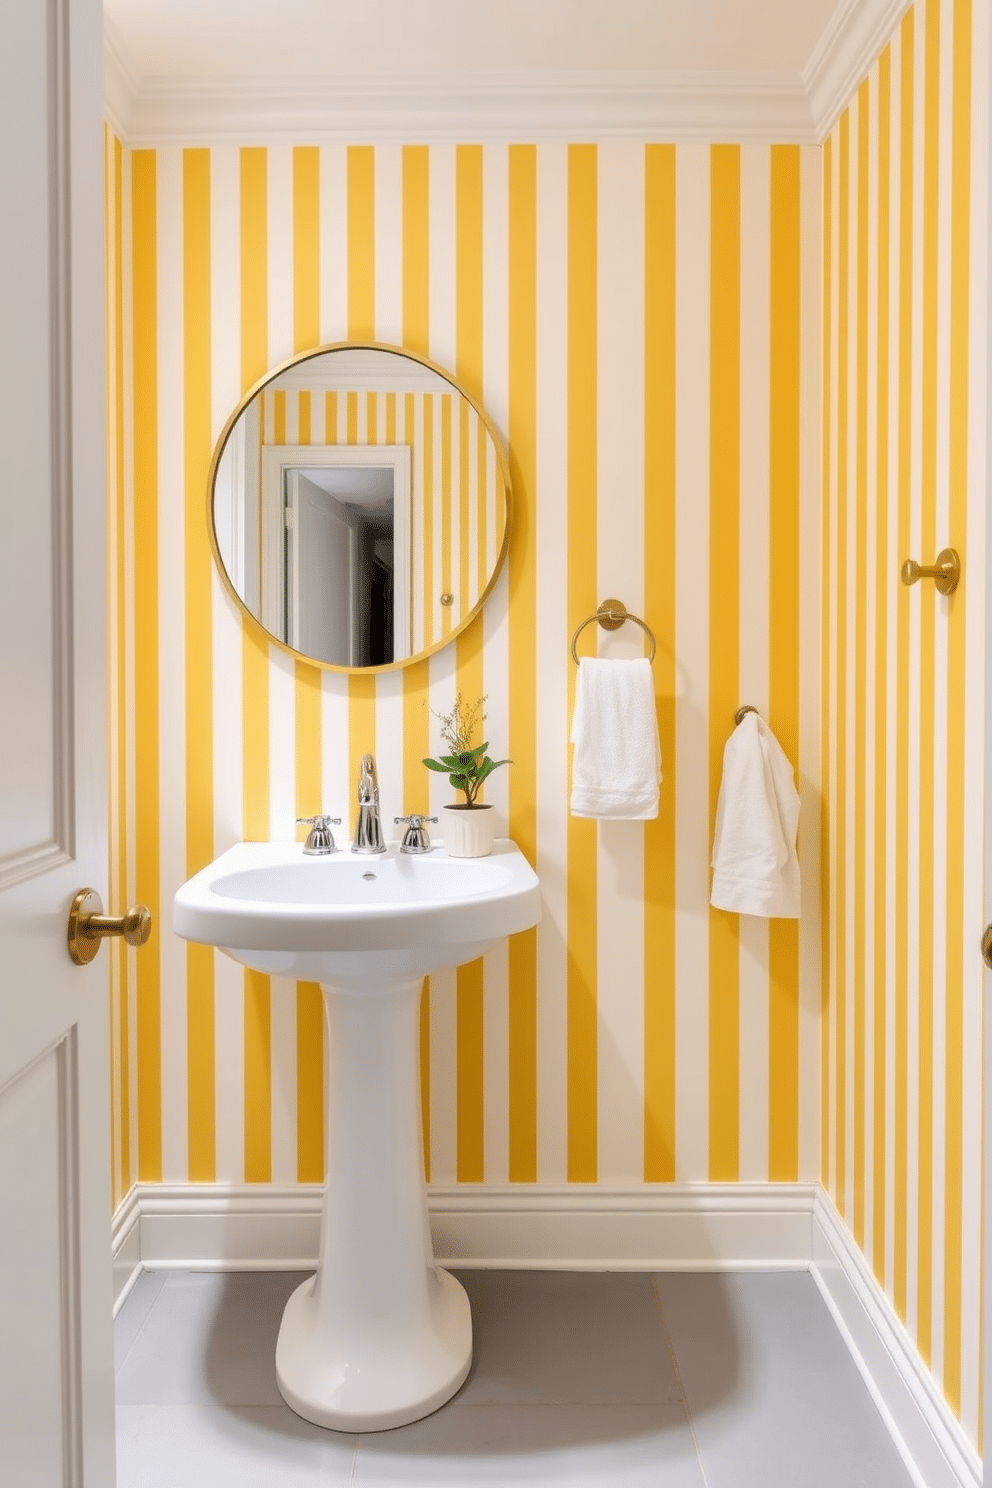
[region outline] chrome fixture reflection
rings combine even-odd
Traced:
[[[358,787],[359,812],[352,852],[364,854],[378,854],[387,851],[383,840],[379,804],[379,791],[376,767],[373,756],[369,752],[362,757]]]
[[[436,824],[438,820],[437,816],[430,817],[418,814],[412,814],[408,816],[398,816],[393,819],[396,824],[408,824],[400,849],[401,853],[415,855],[429,852],[431,848],[429,836],[423,824],[427,822]]]
[[[311,829],[304,843],[303,852],[308,855],[325,855],[335,851],[335,842],[330,827],[341,823],[341,818],[331,818],[325,815],[318,815],[313,817],[297,819],[297,825],[309,825]]]

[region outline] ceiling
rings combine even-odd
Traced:
[[[346,0],[104,0],[108,102],[129,136],[235,131],[250,114],[261,123],[340,126],[346,117],[366,130],[375,123],[398,132],[418,125],[443,132],[446,123],[482,129],[571,131],[579,119],[610,132],[729,124],[736,117],[744,134],[822,130],[825,94],[838,92],[836,57],[850,63],[890,28],[909,0]]]
[[[105,0],[104,7],[136,79],[388,78],[393,79],[517,72],[566,75],[580,73],[743,73],[798,81],[834,11],[838,0]]]

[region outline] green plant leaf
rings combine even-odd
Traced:
[[[434,771],[441,773],[448,773],[450,766],[429,758],[426,758],[421,761],[425,766]]]
[[[463,791],[468,791],[468,783],[465,774],[451,774],[449,777],[450,784],[456,789]]]

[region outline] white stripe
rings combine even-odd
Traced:
[[[932,1367],[936,1379],[944,1378],[944,1250],[946,1175],[946,1117],[947,879],[947,696],[948,692],[947,609],[953,601],[934,592],[920,597],[934,606],[935,644],[933,739],[935,803],[942,800],[944,808],[933,812],[934,854],[934,948],[932,1069],[933,1073],[932,1135],[933,1142]],[[950,252],[953,79],[953,6],[943,5],[940,11],[938,218],[947,227],[938,236],[938,280],[936,454],[937,473],[936,532],[938,550],[945,545],[949,512],[948,473],[949,450],[950,322]]]
[[[567,283],[561,266],[567,261],[567,148],[553,142],[537,148],[536,233],[537,404],[536,491],[530,493],[539,580],[536,598],[537,872],[542,884],[543,917],[538,931],[537,1108],[538,1181],[548,1184],[567,1180],[567,785],[563,763],[567,758],[567,687],[568,683],[567,574],[562,558],[562,536],[567,518],[567,484],[562,451],[567,447],[567,389],[561,371],[567,349]]]
[[[827,966],[827,1063],[826,1068],[827,1172],[822,1176],[833,1199],[838,1200],[837,1175],[838,1117],[837,1083],[838,1059],[836,1014],[838,945],[836,936],[837,866],[836,824],[838,807],[836,725],[839,685],[837,615],[838,534],[838,480],[837,437],[839,412],[839,141],[839,127],[831,138],[830,223],[829,263],[830,285],[829,357],[828,428],[824,436],[829,439],[828,544],[826,571],[829,634],[825,637],[827,676],[827,753],[828,785],[825,821],[830,824],[827,847],[827,914],[823,932],[829,936]]]
[[[431,147],[429,158],[428,207],[429,213],[429,342],[431,359],[447,370],[456,367],[455,260],[456,220],[455,185],[455,146],[446,144],[436,144]]]
[[[824,569],[822,505],[822,441],[829,432],[822,429],[823,387],[823,320],[822,297],[823,243],[823,193],[822,152],[816,147],[803,147],[800,158],[801,301],[800,306],[800,564],[803,577],[800,592],[799,709],[800,768],[796,777],[802,803],[798,850],[802,888],[802,913],[799,942],[799,1180],[812,1182],[820,1178],[822,993],[822,936],[828,933],[821,916],[821,833],[826,829],[827,803],[820,800],[823,767],[821,729],[823,667],[827,664],[827,637],[821,636],[821,586]]]
[[[896,1111],[896,849],[899,802],[896,796],[898,648],[900,585],[895,581],[901,559],[898,550],[899,497],[899,396],[901,381],[899,346],[900,183],[901,93],[899,86],[902,53],[901,30],[894,35],[891,51],[890,86],[890,151],[889,200],[890,250],[888,269],[889,320],[889,502],[886,564],[889,577],[887,597],[887,631],[889,647],[885,700],[886,718],[888,722],[885,763],[887,788],[885,859],[888,864],[884,928],[886,955],[886,1032],[885,1259],[883,1283],[890,1300],[894,1298],[896,1240],[895,1225],[896,1156],[895,1135]]]
[[[159,762],[161,913],[166,915],[174,893],[187,877],[185,854],[185,617],[183,361],[183,157],[180,149],[161,149],[157,156],[158,301],[157,306],[158,364],[158,396]],[[187,1104],[186,944],[170,934],[160,937],[161,979],[163,1181],[185,1181],[188,1173]]]
[[[843,1114],[845,1187],[840,1199],[848,1225],[854,1222],[855,1165],[855,992],[854,925],[855,920],[856,672],[858,651],[864,643],[857,631],[857,441],[858,223],[857,170],[860,122],[856,102],[850,110],[847,219],[847,304],[840,309],[847,319],[846,409],[847,465],[845,473],[846,551],[839,555],[845,577],[846,627],[846,654],[839,659],[843,672],[845,696],[845,735],[841,742],[845,772],[845,796],[839,807],[844,815],[845,860],[841,866],[843,877],[845,944],[842,949],[845,1010],[845,1049],[839,1052],[845,1063],[845,1101]]]
[[[771,212],[770,153],[766,145],[742,145],[740,153],[740,382],[739,669],[740,701],[757,707],[763,718],[769,717],[770,367],[770,234]],[[740,917],[739,970],[739,1180],[760,1181],[768,1179],[769,1134],[769,935],[767,922],[750,915]],[[734,727],[733,719],[726,720],[728,735]]]
[[[878,654],[879,640],[874,622],[877,611],[877,563],[879,542],[877,501],[872,499],[878,465],[878,212],[878,74],[877,65],[868,79],[868,99],[863,126],[867,131],[867,303],[865,307],[866,362],[865,417],[866,425],[866,526],[864,632],[859,643],[865,648],[864,751],[864,871],[863,894],[864,934],[862,974],[864,981],[864,1169],[862,1178],[864,1199],[864,1253],[872,1265],[875,1228],[884,1218],[874,1214],[875,1066],[875,1004],[884,997],[884,987],[874,986],[876,933],[875,916],[876,875],[875,799],[881,783],[876,780],[875,740],[877,727],[876,672],[885,659]]]
[[[710,843],[709,834],[708,723],[709,625],[707,586],[678,583],[676,591],[676,632],[680,665],[677,676],[676,756],[679,819],[697,824],[694,832],[679,831],[676,843],[676,1165],[679,1181],[706,1181],[709,1163],[709,957],[708,912]],[[709,548],[710,328],[710,147],[692,141],[679,147],[676,174],[676,254],[678,295],[676,309],[676,573],[691,574]]]
[[[274,366],[291,356],[294,351],[293,285],[294,281],[293,248],[293,182],[291,146],[273,145],[267,151],[267,238],[268,260],[267,286],[268,306],[268,356],[270,366]]]
[[[983,1068],[983,1000],[987,993],[987,978],[974,949],[984,922],[983,865],[992,859],[992,843],[983,843],[983,813],[968,808],[965,815],[965,885],[962,926],[965,939],[962,1190],[962,1373],[961,1420],[970,1440],[977,1443],[982,1388],[981,1359]],[[968,470],[968,549],[978,560],[989,551],[986,507],[988,395],[987,339],[983,329],[988,325],[989,119],[989,7],[975,6],[972,12],[973,103],[972,110]],[[988,582],[965,587],[966,627],[965,802],[992,797],[992,783],[986,779],[987,722],[985,602]],[[986,1412],[986,1433],[992,1428]]]
[[[123,288],[123,452],[124,494],[122,539],[125,553],[123,606],[125,715],[124,719],[125,867],[127,903],[134,904],[136,897],[136,850],[135,711],[132,702],[135,688],[134,585],[135,576],[133,400],[128,391],[134,387],[133,356],[133,292],[131,162],[131,151],[122,151],[122,259],[121,268]],[[121,1094],[128,1108],[130,1167],[127,1177],[131,1183],[137,1179],[138,1128],[137,1117],[137,1007],[135,950],[126,951],[126,991],[128,1010],[128,1089]]]
[[[925,20],[922,6],[918,7],[914,54],[913,105],[914,117],[912,241],[913,245],[912,338],[911,361],[912,408],[910,541],[912,552],[920,551],[921,517],[922,312],[923,185]],[[908,1142],[907,1201],[907,1329],[915,1340],[919,1313],[917,1281],[919,1169],[913,1158],[919,1151],[921,1113],[919,1107],[919,946],[911,941],[908,961],[907,1120]],[[909,934],[918,923],[918,904],[920,857],[920,742],[920,604],[910,602],[908,718],[909,738],[908,842]]]
[[[319,179],[320,285],[320,335],[322,344],[346,339],[348,333],[347,314],[347,159],[345,146],[326,144],[320,150]]]
[[[334,830],[336,840],[341,844],[350,842],[354,836],[357,807],[357,781],[349,781],[349,710],[346,674],[324,670],[321,677],[321,752],[322,810],[333,818],[341,817],[341,827]]]
[[[644,419],[644,150],[640,144],[611,142],[598,147],[597,427],[597,592],[602,596],[619,596],[639,618],[644,614],[643,564],[630,561],[644,549],[644,463],[642,438],[610,438],[607,431],[642,428]],[[637,1183],[643,1179],[644,1035],[644,826],[637,821],[602,821],[597,831],[598,1145],[599,1182]],[[614,633],[603,632],[600,650],[603,656],[640,657],[645,653],[645,636],[630,623]],[[620,493],[624,498],[625,520],[617,520]]]
[[[483,152],[483,375],[484,403],[506,442],[509,403],[507,334],[508,320],[508,156],[506,146],[486,147]],[[484,962],[483,1048],[485,1181],[490,1184],[509,1182],[509,945],[505,942],[486,955]],[[509,755],[510,688],[509,663],[509,581],[506,564],[483,611],[484,651],[484,690],[489,699],[491,754],[498,759]],[[507,835],[510,765],[496,772],[486,785],[486,799],[497,812],[496,834]],[[470,489],[477,495],[477,444],[486,432],[473,412],[470,416]],[[470,573],[477,573],[477,522],[470,523]],[[470,497],[470,510],[474,512],[477,503]]]

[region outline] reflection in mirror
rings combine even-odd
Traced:
[[[473,616],[494,580],[506,547],[509,496],[505,460],[484,413],[448,379],[424,361],[390,349],[345,345],[296,360],[263,385],[230,422],[215,458],[212,491],[213,534],[222,571],[239,600],[273,638],[319,664],[342,668],[390,666],[428,653],[454,635]]]

